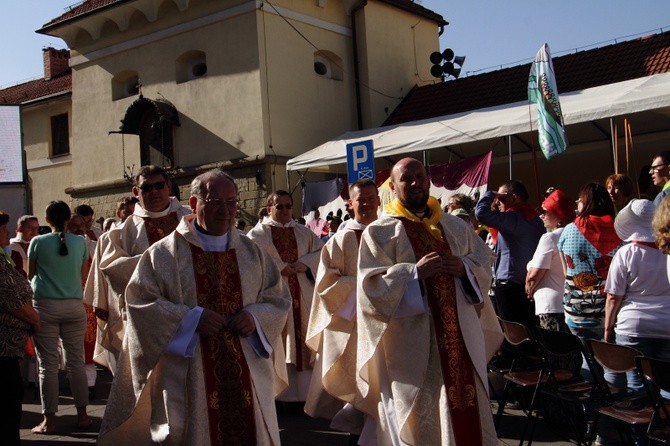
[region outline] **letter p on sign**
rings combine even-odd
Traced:
[[[353,148],[353,169],[358,172],[359,168],[359,165],[365,165],[368,159],[367,148],[365,145],[354,145]]]
[[[348,181],[350,185],[361,179],[370,179],[374,181],[375,177],[374,172],[374,154],[372,140],[354,142],[346,145],[347,154],[347,159]]]

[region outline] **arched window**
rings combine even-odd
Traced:
[[[330,79],[339,80],[343,80],[343,76],[342,59],[331,52],[326,50],[320,50],[314,53],[314,72],[318,75]]]
[[[134,134],[139,136],[140,160],[142,165],[153,164],[163,167],[174,167],[175,163],[173,140],[174,127],[180,125],[177,111],[171,103],[164,99],[148,99],[141,96],[129,106],[122,121],[119,133],[126,134]]]
[[[207,67],[206,54],[201,51],[193,50],[185,53],[178,57],[175,62],[175,77],[177,83],[184,83],[198,78],[203,77],[207,74]]]
[[[140,84],[138,73],[136,71],[126,70],[115,75],[112,80],[112,100],[117,100],[132,96],[139,94]]]

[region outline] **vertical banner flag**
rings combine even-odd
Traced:
[[[528,84],[528,93],[529,101],[537,104],[538,116],[538,136],[540,147],[547,160],[565,151],[567,147],[567,142],[554,71],[550,53],[549,46],[545,43],[537,53],[531,67]]]

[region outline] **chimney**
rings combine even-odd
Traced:
[[[69,68],[69,62],[70,54],[68,49],[57,50],[51,47],[43,49],[44,73],[44,79],[49,80],[58,75],[68,70]]]

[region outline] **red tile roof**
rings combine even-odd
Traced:
[[[0,104],[7,104],[18,105],[30,101],[50,96],[59,93],[67,93],[72,91],[72,82],[71,69],[68,70],[56,76],[49,80],[39,79],[23,83],[0,90]]]
[[[67,12],[45,24],[38,32],[45,32],[50,28],[74,18],[93,13],[100,9],[115,6],[113,5],[124,3],[133,0],[84,0],[69,7]],[[435,21],[438,25],[445,26],[448,24],[442,16],[418,4],[411,0],[379,0],[385,3]]]
[[[420,87],[415,87],[396,108],[383,125],[389,125],[447,115],[488,107],[527,100],[527,84],[531,63],[509,68]],[[670,32],[666,32],[615,44],[554,58],[553,62],[559,93],[570,92],[670,71]]]
[[[76,3],[69,7],[65,13],[43,25],[42,29],[37,31],[42,31],[53,26],[67,21],[70,19],[91,13],[99,9],[107,7],[113,4],[128,2],[132,0],[85,0],[81,2]]]

